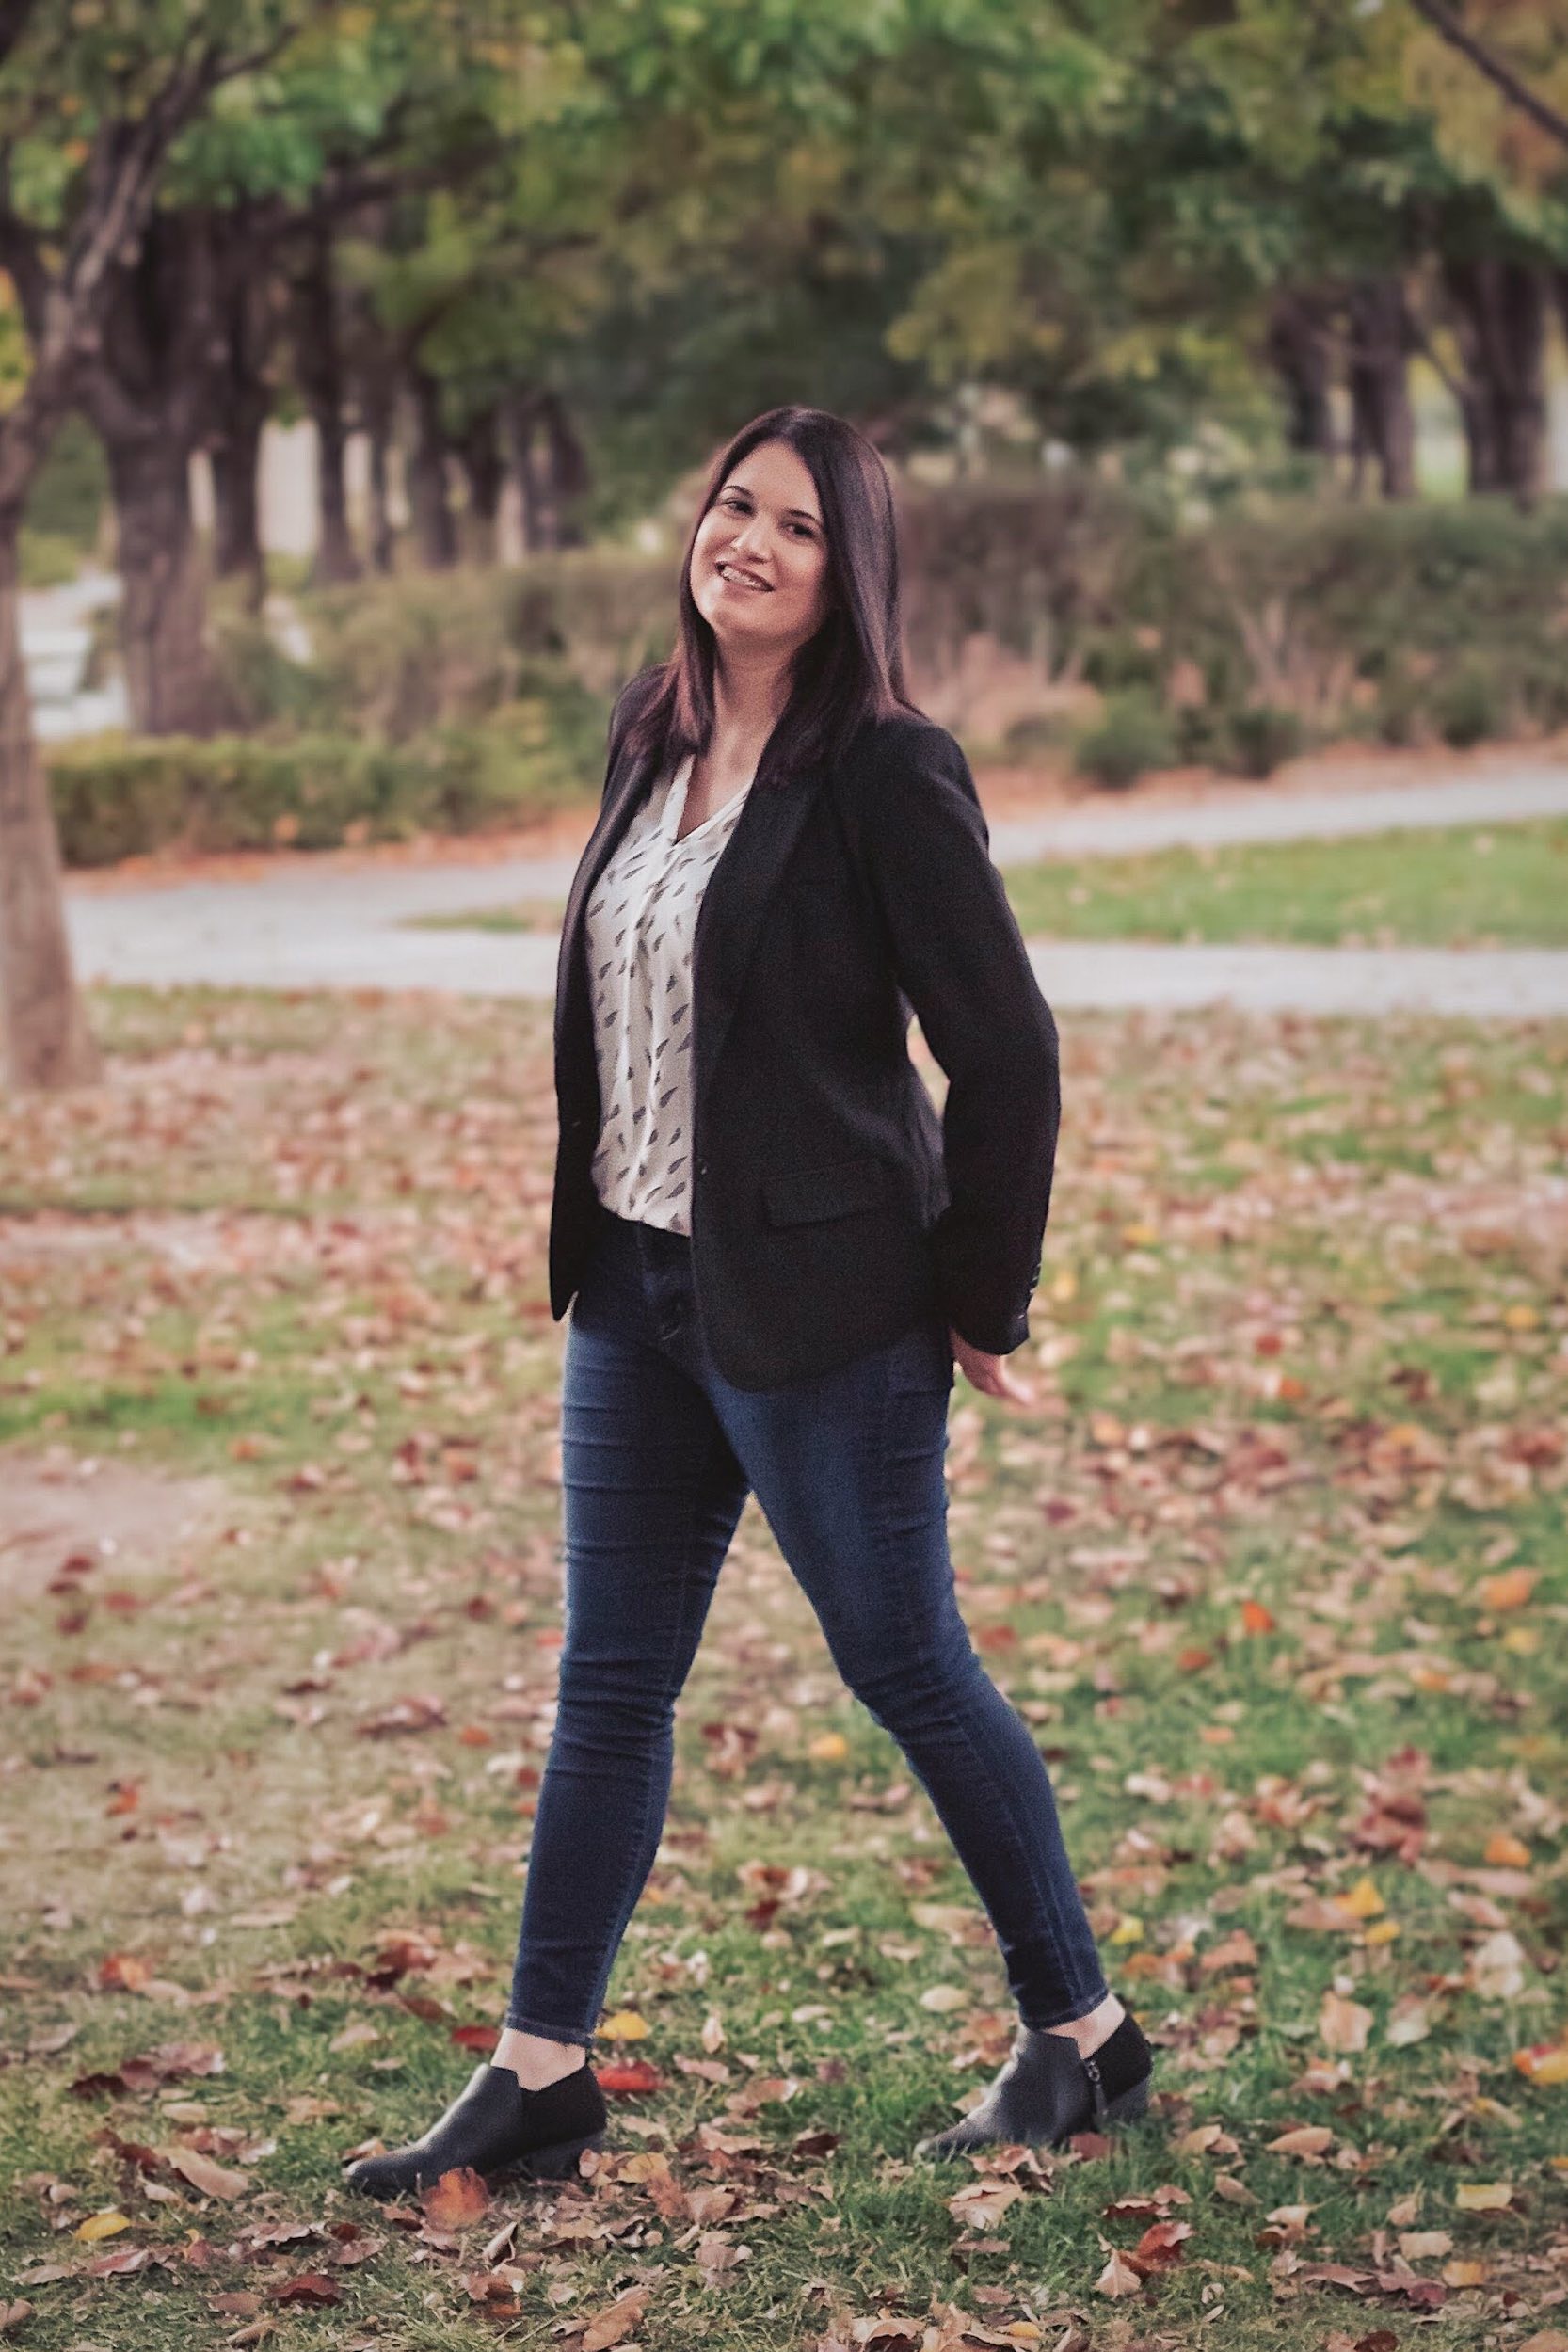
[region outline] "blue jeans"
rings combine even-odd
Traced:
[[[894,1738],[932,1801],[992,1921],[1023,2022],[1043,2028],[1088,2014],[1107,1994],[1093,1937],[1063,1842],[1048,1773],[1027,1727],[982,1669],[956,1605],[946,1534],[945,1450],[953,1367],[946,1326],[934,1314],[890,1344],[828,1373],[760,1392],[737,1390],[712,1365],[698,1324],[687,1238],[606,1214],[568,1319],[562,1395],[566,1618],[556,1726],[539,1797],[507,2024],[560,2042],[591,2044],[617,1948],[655,1858],[671,1783],[673,1708],[694,1658],[716,1580],[748,1492],[754,1491],[785,1559],[811,1603],[843,1680]]]

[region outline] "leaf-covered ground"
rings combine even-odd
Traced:
[[[1074,1853],[1118,1982],[1160,2046],[1154,2117],[1119,2142],[929,2171],[909,2150],[989,2078],[1009,2040],[1004,1985],[983,1918],[898,1753],[845,1696],[755,1509],[748,1507],[683,1711],[677,1791],[660,1862],[613,1986],[614,2144],[590,2179],[469,2207],[382,2213],[342,2193],[343,2152],[424,2126],[488,2045],[506,1977],[558,1646],[557,1368],[542,1275],[552,1132],[545,1006],[112,994],[94,1008],[114,1054],[100,1093],[8,1106],[0,1148],[0,1572],[11,1586],[1,1704],[0,2332],[40,2352],[256,2344],[428,2352],[491,2340],[582,2352],[964,2346],[1557,2346],[1568,2323],[1568,1991],[1564,1984],[1568,1031],[1192,1016],[1067,1022],[1064,1154],[1028,1363],[1040,1393],[1030,1414],[955,1394],[949,1461],[953,1549],[975,1637],[1053,1764]]]
[[[1314,944],[1568,947],[1568,821],[1555,819],[1481,827],[1412,828],[1353,838],[1042,862],[1008,870],[1008,893],[1026,934],[1070,939],[1133,938],[1221,943],[1254,940]],[[419,919],[423,927],[542,931],[559,928],[559,905],[531,901],[511,908]]]

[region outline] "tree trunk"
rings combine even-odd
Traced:
[[[424,568],[436,570],[450,568],[457,559],[457,545],[447,475],[448,442],[440,412],[440,389],[438,379],[426,370],[413,364],[407,373],[414,414],[414,440],[409,461],[409,502],[416,542]]]
[[[1523,507],[1532,505],[1545,486],[1545,289],[1544,273],[1528,263],[1491,256],[1474,260],[1445,258],[1442,280],[1454,312],[1456,335],[1464,370],[1462,410],[1469,453],[1469,487],[1472,491],[1510,491]]]
[[[1387,499],[1405,499],[1415,495],[1415,428],[1408,386],[1408,357],[1412,343],[1402,281],[1397,276],[1360,280],[1350,294],[1351,351],[1349,375],[1357,476],[1365,456],[1370,455],[1377,464],[1382,495]]]
[[[6,1073],[17,1088],[61,1088],[96,1081],[102,1069],[77,989],[64,912],[57,836],[46,781],[32,728],[30,694],[21,653],[17,540],[19,514],[0,513],[0,1005],[4,1012]]]
[[[345,472],[346,440],[344,370],[329,232],[318,228],[310,237],[293,284],[295,374],[316,432],[318,536],[312,575],[316,584],[342,584],[360,576],[349,524]]]
[[[215,507],[214,567],[219,578],[247,577],[250,605],[258,610],[265,595],[265,565],[261,535],[259,484],[262,439],[269,404],[265,398],[232,408],[222,431],[212,439],[209,448]]]
[[[471,552],[480,563],[493,563],[496,555],[496,524],[505,471],[501,449],[497,409],[494,406],[476,411],[470,417],[454,444],[467,485]]]
[[[510,469],[518,487],[521,537],[525,553],[540,552],[547,545],[547,491],[537,450],[538,399],[533,392],[520,390],[510,394],[503,405],[503,421]]]
[[[555,520],[555,545],[562,548],[583,546],[585,536],[577,513],[578,502],[590,486],[591,476],[584,449],[558,394],[550,392],[544,395],[544,417]]]
[[[1327,459],[1335,455],[1335,437],[1331,397],[1332,370],[1331,307],[1327,297],[1316,289],[1285,289],[1276,294],[1272,304],[1266,338],[1267,353],[1282,382],[1287,401],[1286,440],[1291,448]]]
[[[192,522],[187,453],[179,438],[136,437],[109,444],[108,460],[119,524],[118,563],[121,583],[120,636],[132,723],[142,733],[213,733],[222,721],[221,700],[207,647],[205,585]]]

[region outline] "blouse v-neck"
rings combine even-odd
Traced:
[[[688,752],[672,779],[664,818],[665,840],[673,846],[684,846],[685,842],[698,838],[730,812],[751,789],[751,780],[730,795],[688,833],[682,837],[679,830],[688,796],[690,781],[695,769],[695,753]]]

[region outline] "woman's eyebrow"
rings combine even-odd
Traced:
[[[792,516],[811,523],[820,528],[824,527],[821,516],[805,509],[792,508],[784,510],[787,516]],[[725,486],[727,489],[734,490],[757,503],[756,494],[744,484],[732,480]]]

